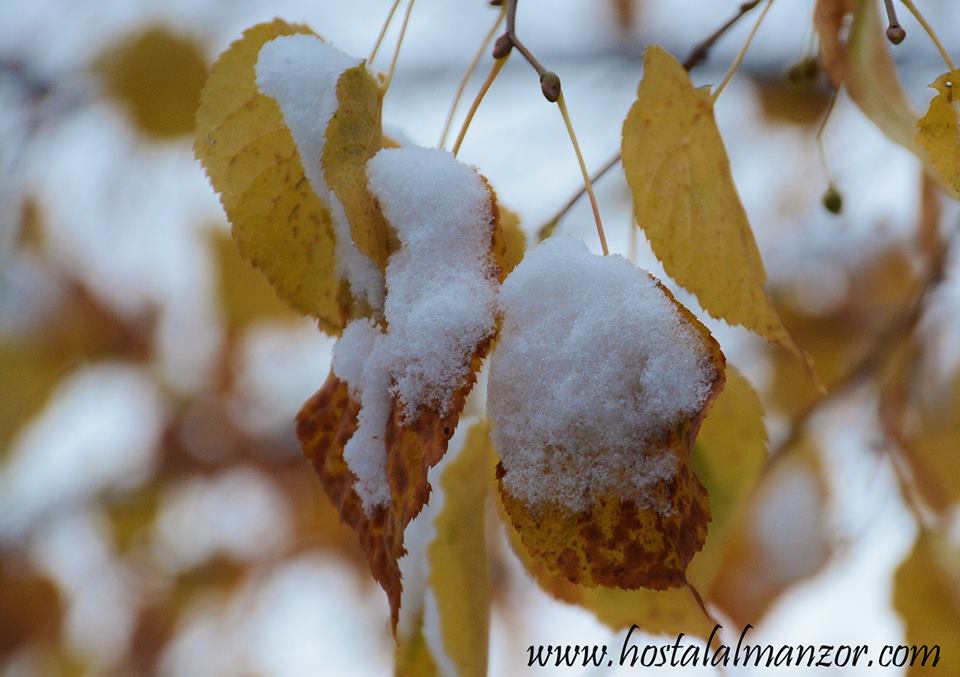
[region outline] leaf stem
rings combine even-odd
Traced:
[[[606,257],[609,252],[597,201],[593,188],[592,182],[574,131],[562,92],[560,92],[556,102],[561,113],[578,160],[586,191],[589,197],[603,253]]]
[[[931,26],[916,6],[912,0],[901,0],[902,3],[921,25],[939,51],[949,71],[953,71],[958,68]]]
[[[372,65],[395,13],[401,0],[394,0],[384,23],[383,24],[379,34],[367,60],[367,65]]]
[[[759,16],[747,38],[721,82],[714,91],[712,95],[712,101],[715,103],[718,98],[738,69],[763,21],[773,4],[773,0],[767,0],[767,3]]]
[[[415,0],[409,0],[404,15],[397,42],[383,89],[385,93],[389,88],[393,78],[398,60],[399,55]]]
[[[495,22],[485,37],[463,76],[450,107],[438,144],[438,149],[444,147],[452,125],[453,119],[467,85],[478,65],[480,60],[495,36],[506,15],[506,9],[502,7]]]
[[[827,159],[827,155],[824,140],[824,134],[828,123],[833,113],[839,92],[839,88],[834,90],[828,103],[826,111],[818,127],[815,138],[816,138],[821,165],[829,185],[833,185],[832,177]]]
[[[493,65],[487,77],[470,106],[452,150],[452,155],[457,156],[468,129],[480,104],[493,83],[506,63],[509,57],[509,53],[505,56],[495,60]]]

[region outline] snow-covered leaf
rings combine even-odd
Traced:
[[[709,515],[706,492],[691,466],[692,443],[708,408],[724,384],[724,357],[709,332],[653,278],[620,257],[593,257],[582,243],[565,238],[550,238],[528,254],[503,285],[499,299],[504,325],[492,362],[487,396],[494,442],[500,457],[498,476],[502,501],[528,552],[550,572],[585,586],[664,589],[684,584],[686,565],[704,543]]]

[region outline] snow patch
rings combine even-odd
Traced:
[[[480,343],[492,335],[495,328],[496,286],[491,250],[492,205],[489,190],[479,174],[444,151],[413,147],[381,150],[368,164],[369,187],[396,233],[401,245],[390,257],[386,272],[385,333],[369,319],[351,321],[334,349],[333,370],[347,384],[352,398],[361,403],[357,429],[345,447],[344,458],[357,479],[355,487],[368,512],[389,501],[384,435],[394,396],[400,404],[400,414],[405,424],[413,421],[422,409],[429,409],[443,416],[455,391],[464,385],[470,371],[470,357]]]
[[[492,359],[488,388],[488,408],[492,421],[492,435],[506,472],[502,483],[510,494],[532,505],[560,504],[574,511],[588,510],[598,496],[611,492],[664,512],[668,508],[653,503],[648,490],[656,482],[671,478],[676,470],[676,456],[657,446],[655,440],[683,418],[693,415],[704,405],[716,373],[700,334],[680,316],[676,307],[652,277],[619,256],[596,257],[578,240],[555,236],[529,253],[503,284],[498,301],[504,324]]]
[[[337,83],[342,73],[361,64],[362,60],[349,56],[314,36],[300,34],[279,37],[263,45],[256,66],[256,82],[261,92],[277,102],[294,139],[308,180],[315,193],[329,206],[336,237],[336,257],[337,273],[348,281],[355,298],[366,300],[371,307],[378,310],[382,307],[383,278],[375,263],[360,251],[353,241],[349,222],[342,204],[327,184],[322,162],[326,128],[338,108]]]

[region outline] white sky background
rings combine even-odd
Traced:
[[[10,196],[23,186],[36,192],[48,213],[55,256],[122,312],[147,300],[161,303],[158,369],[167,385],[186,393],[203,388],[222,337],[215,320],[212,280],[201,245],[203,230],[223,217],[188,144],[156,145],[139,140],[122,113],[103,103],[86,106],[45,126],[21,157],[11,141],[24,134],[22,117],[0,90],[0,263],[18,208]],[[153,388],[124,366],[106,366],[66,383],[52,406],[14,442],[14,456],[0,467],[0,507],[14,496],[21,509],[0,515],[0,545],[36,522],[32,547],[37,561],[70,591],[70,640],[107,663],[124,634],[129,578],[120,571],[103,599],[79,594],[88,571],[64,562],[70,541],[85,542],[90,561],[115,559],[90,498],[95,490],[129,481],[131,462],[140,475],[149,464],[151,435],[166,415]],[[842,97],[827,134],[827,149],[846,210],[840,219],[825,213],[818,200],[826,186],[809,128],[765,125],[750,82],[737,77],[720,99],[717,111],[737,182],[773,281],[787,283],[862,255],[912,229],[916,212],[917,162],[887,141]],[[185,664],[233,675],[241,665],[269,675],[315,675],[316,665],[341,666],[344,674],[384,674],[391,656],[383,640],[386,609],[380,589],[354,581],[346,567],[327,555],[314,553],[262,570],[234,600],[214,600],[195,611],[163,661],[168,674],[183,674]],[[817,579],[796,588],[779,602],[753,640],[790,643],[899,643],[903,627],[890,609],[890,574],[909,549],[913,531],[888,468],[871,455],[862,406],[854,402],[818,422],[817,429],[830,443],[827,461],[842,480],[833,499],[838,530],[858,537]],[[17,57],[46,77],[70,78],[112,39],[160,20],[201,40],[212,58],[249,25],[275,17],[305,22],[348,53],[367,55],[389,4],[387,0],[96,0],[6,0],[0,3],[0,57]],[[735,10],[738,1],[646,0],[630,38],[621,37],[597,0],[524,0],[518,22],[520,34],[547,67],[558,72],[589,167],[597,166],[619,147],[620,126],[639,83],[641,45],[660,40],[680,58]],[[532,233],[579,187],[579,171],[558,112],[541,97],[535,74],[516,53],[478,112],[460,157],[477,165]],[[496,14],[481,0],[418,0],[384,111],[384,124],[401,129],[414,143],[434,146],[460,75]],[[326,375],[331,342],[305,326],[294,329],[261,327],[248,336],[236,416],[259,430],[283,425]],[[613,635],[585,612],[552,601],[530,584],[518,602],[521,633],[494,617],[491,675],[521,674],[528,643],[614,643]],[[775,75],[804,54],[812,1],[782,0],[775,5],[744,66]],[[239,513],[285,511],[283,501],[227,477],[192,486],[173,502],[164,520],[184,524],[183,507],[228,496]],[[904,54],[906,86],[919,108],[929,96],[926,86],[942,68],[936,53],[909,16],[901,16],[909,37],[897,54]],[[620,173],[599,183],[598,194],[612,248],[626,252],[630,204]],[[709,66],[696,72],[697,83],[716,83],[744,38],[749,19],[713,50]],[[951,1],[928,1],[923,8],[946,44],[960,47],[960,22]],[[198,558],[205,528],[243,541],[237,527],[200,519],[172,550],[187,558]],[[591,216],[584,200],[559,227],[599,250]],[[0,331],[25,292],[6,270],[0,276]],[[94,478],[58,472],[57,453],[74,458],[86,448],[99,469]],[[750,353],[745,333],[710,322],[735,363]],[[85,387],[117,400],[101,410],[77,401]],[[84,615],[112,614],[101,637],[84,631]],[[119,444],[136,447],[137,459],[97,456]],[[641,239],[640,264],[661,277],[663,271]],[[48,495],[64,496],[78,516],[61,518]],[[121,429],[134,416],[148,419],[147,433]],[[29,657],[0,669],[11,675],[30,671]],[[84,446],[50,438],[56,426],[62,439],[82,429]],[[387,64],[397,27],[387,37],[378,63]],[[251,547],[231,540],[218,546],[246,553]],[[467,91],[468,101],[486,72],[482,66]],[[282,548],[281,533],[272,535],[263,548]],[[243,663],[222,662],[228,651],[240,651]],[[762,384],[763,368],[751,365],[747,374]],[[161,524],[157,542],[173,538]],[[83,427],[61,425],[79,417]]]

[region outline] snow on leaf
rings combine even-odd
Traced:
[[[733,366],[727,366],[725,387],[711,408],[698,434],[693,456],[693,465],[710,496],[711,524],[703,549],[694,556],[687,570],[688,580],[705,594],[713,582],[729,541],[730,526],[753,492],[766,456],[766,437],[761,404],[749,383]],[[635,624],[648,633],[676,635],[681,632],[707,639],[714,625],[705,616],[690,591],[686,589],[656,590],[626,590],[600,586],[593,588],[573,585],[551,574],[540,564],[532,559],[512,530],[511,541],[530,573],[544,589],[563,600],[580,605],[595,614],[600,621],[616,630],[626,629]]]
[[[652,46],[646,50],[644,73],[637,99],[624,122],[622,142],[623,167],[633,195],[635,218],[667,272],[678,283],[695,294],[703,308],[713,316],[733,324],[739,324],[805,358],[780,321],[764,290],[766,273],[745,212],[733,182],[729,161],[713,115],[713,106],[709,92],[694,88],[681,64],[660,47]]]
[[[256,66],[256,81],[261,91],[277,101],[298,148],[309,183],[330,211],[336,242],[336,261],[338,274],[348,281],[353,298],[374,310],[381,310],[384,295],[382,273],[388,252],[388,229],[366,187],[365,164],[381,147],[380,110],[382,95],[379,85],[360,60],[344,53],[313,35],[280,36],[262,47]]]
[[[893,604],[906,626],[906,642],[919,648],[916,663],[907,670],[908,677],[925,675],[960,674],[960,645],[957,634],[957,620],[960,615],[960,552],[943,538],[925,529],[920,533],[913,550],[897,570],[894,576]],[[921,647],[929,649],[925,666],[921,664],[925,652]],[[935,657],[940,661],[934,664]]]
[[[313,463],[329,496],[358,534],[376,577],[387,592],[396,625],[400,600],[400,574],[397,561],[404,553],[404,531],[426,502],[431,489],[427,471],[441,460],[495,331],[494,296],[500,273],[492,252],[499,230],[494,194],[482,176],[444,152],[419,148],[382,150],[369,164],[370,188],[397,234],[401,246],[391,254],[386,272],[385,331],[367,319],[350,323],[334,350],[333,372],[325,387],[300,410],[298,432],[305,454]]]
[[[709,515],[706,493],[691,465],[692,444],[707,409],[724,385],[724,358],[712,336],[655,280],[620,257],[593,257],[582,243],[566,238],[550,238],[528,254],[503,285],[499,299],[504,325],[491,364],[488,398],[494,441],[501,459],[497,473],[502,501],[527,550],[551,572],[580,585],[663,589],[684,584],[686,565],[704,542]]]
[[[939,76],[930,86],[937,91],[937,95],[932,99],[928,110],[917,125],[916,141],[926,152],[930,162],[943,182],[956,194],[960,194],[960,119],[960,69]]]

